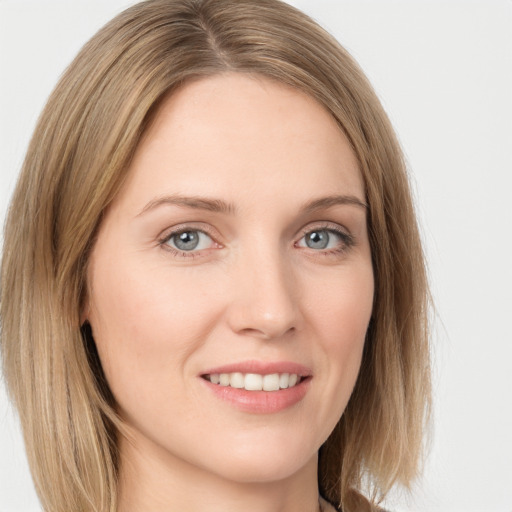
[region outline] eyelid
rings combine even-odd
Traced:
[[[158,236],[159,243],[168,240],[173,236],[184,232],[191,231],[196,231],[201,232],[209,236],[213,239],[218,238],[216,231],[210,226],[204,223],[200,222],[185,222],[167,228],[161,232]]]
[[[300,238],[313,231],[318,230],[322,230],[333,231],[342,235],[352,238],[352,235],[348,229],[343,226],[339,224],[328,221],[321,221],[319,222],[311,223],[302,228],[299,233]]]
[[[203,256],[212,249],[218,249],[224,247],[217,240],[219,237],[216,231],[210,225],[200,222],[185,223],[187,222],[170,227],[164,230],[158,238],[158,245],[167,251],[178,257],[190,258]],[[326,255],[337,253],[341,253],[349,249],[355,244],[354,238],[348,229],[339,224],[327,221],[312,223],[307,225],[300,230],[298,237],[294,243],[294,246],[306,249],[310,249],[314,253]],[[179,249],[168,244],[169,240],[178,235],[188,231],[196,231],[202,233],[207,236],[212,240],[212,247],[204,249],[185,251]],[[314,249],[297,245],[309,233],[323,230],[333,232],[341,239],[340,247],[325,249]]]
[[[333,232],[342,239],[343,247],[339,248],[318,250],[312,248],[311,250],[319,254],[329,254],[343,252],[355,245],[355,239],[348,229],[338,224],[327,221],[310,224],[301,229],[297,240],[294,245],[296,245],[308,234],[315,231],[328,231]]]
[[[212,248],[222,248],[222,245],[217,240],[217,235],[209,225],[200,222],[198,223],[184,223],[173,226],[164,230],[158,238],[158,245],[163,249],[178,257],[182,257],[189,258],[201,256],[205,251],[209,251],[211,248],[187,251],[184,251],[170,245],[168,243],[173,237],[185,232],[199,232],[209,237],[212,241]]]

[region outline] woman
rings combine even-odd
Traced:
[[[395,483],[409,484],[416,474],[429,398],[428,344],[426,326],[427,292],[423,258],[402,156],[386,115],[360,69],[336,42],[302,13],[278,1],[214,0],[198,1],[150,0],[128,9],[99,32],[82,50],[53,92],[37,126],[7,219],[2,267],[2,350],[6,380],[20,416],[35,484],[45,511],[224,510],[373,510]]]

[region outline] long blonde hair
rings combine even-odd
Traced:
[[[323,496],[346,512],[370,510],[396,482],[408,485],[416,475],[430,400],[430,376],[428,334],[428,293],[423,256],[403,156],[385,112],[362,71],[342,47],[305,14],[277,0],[147,0],[123,12],[92,38],[71,64],[50,97],[33,135],[8,215],[5,231],[1,276],[1,346],[6,383],[19,413],[36,488],[45,512],[115,512],[117,505],[118,435],[123,431],[89,331],[79,325],[85,297],[88,259],[103,213],[121,186],[138,142],[163,98],[187,81],[227,71],[262,75],[300,89],[323,105],[333,116],[349,140],[358,159],[369,206],[368,222],[376,285],[374,306],[359,377],[345,413],[319,453],[319,485]]]

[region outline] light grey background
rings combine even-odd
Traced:
[[[397,130],[412,169],[418,208],[429,261],[433,293],[438,313],[433,340],[435,364],[435,417],[431,452],[423,479],[419,481],[410,497],[396,493],[387,505],[396,512],[512,512],[512,248],[512,2],[508,0],[430,0],[298,0],[291,2],[314,17],[340,40],[360,63],[372,81]],[[0,0],[0,219],[1,223],[34,123],[57,78],[82,45],[106,20],[133,3],[128,0]],[[0,389],[0,512],[28,512],[39,510],[28,472],[18,425],[2,389]]]

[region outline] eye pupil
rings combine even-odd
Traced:
[[[322,249],[326,248],[329,242],[329,235],[327,231],[323,230],[324,231],[314,231],[310,233],[306,236],[306,244],[309,248],[316,249]]]
[[[173,237],[173,241],[175,245],[178,249],[186,251],[195,249],[199,243],[199,236],[198,232],[192,231],[188,231],[178,234]]]

